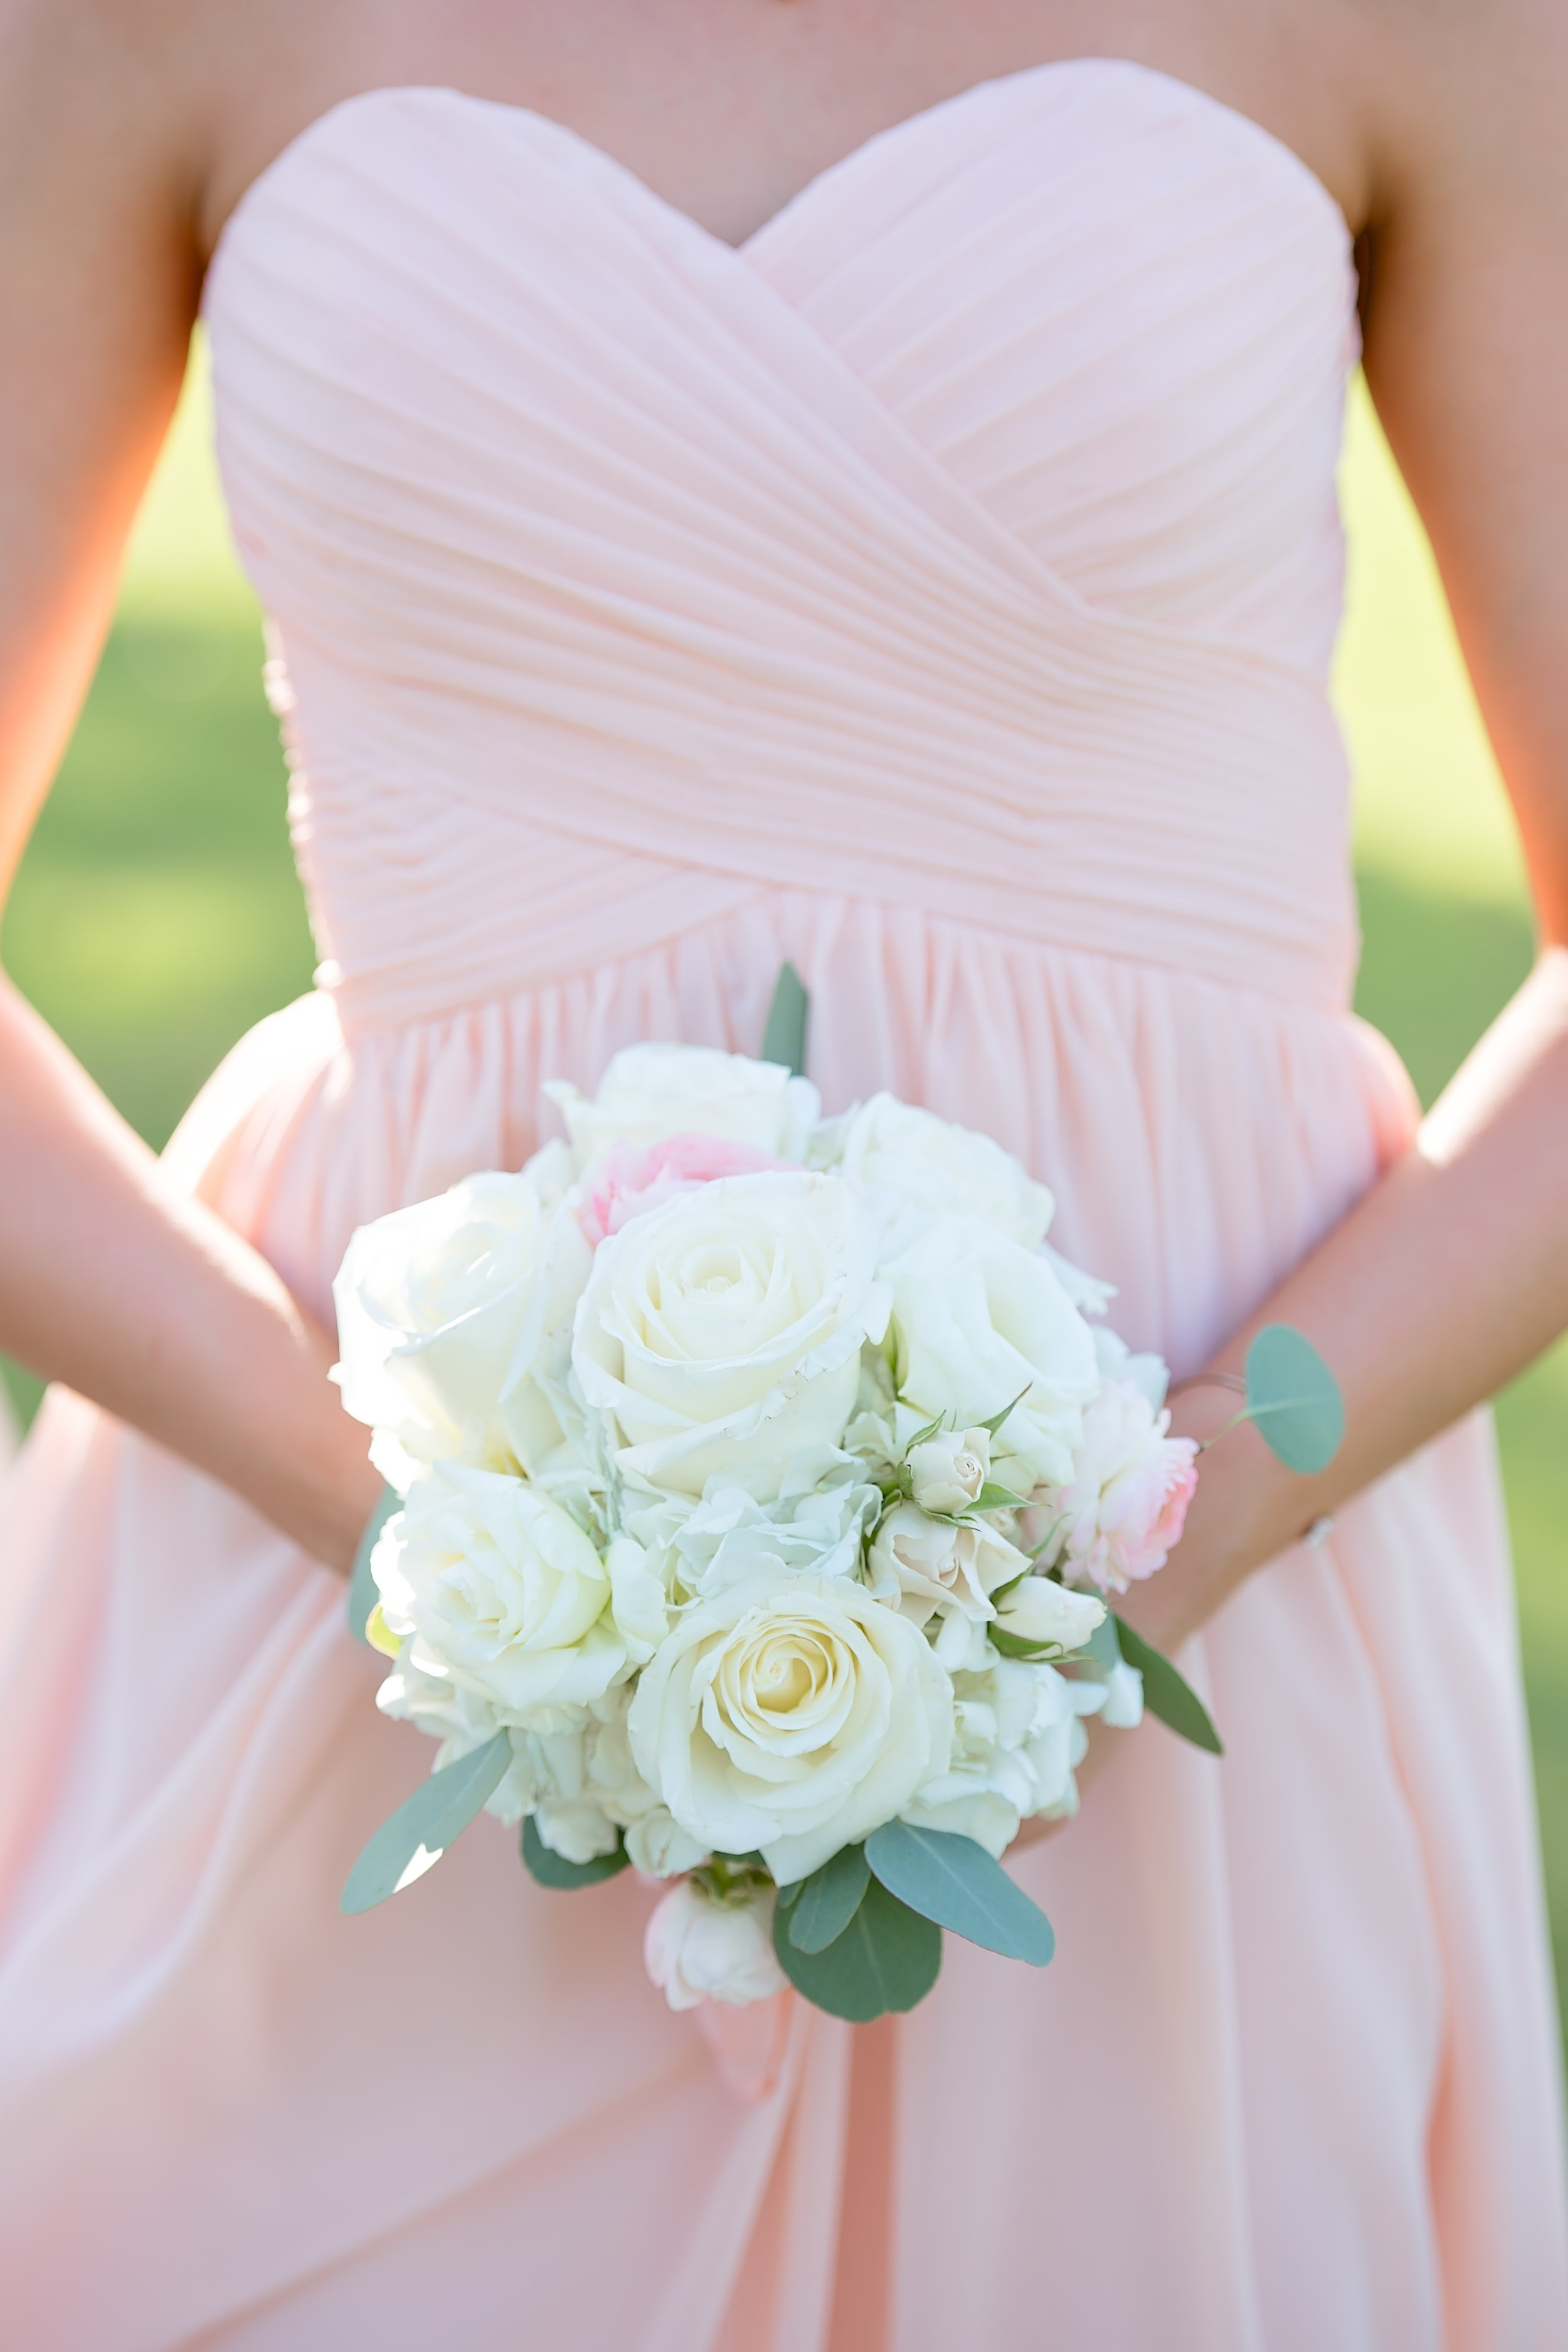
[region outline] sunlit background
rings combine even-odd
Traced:
[[[80,723],[18,879],[0,938],[5,965],[132,1121],[158,1145],[229,1044],[253,1021],[309,986],[313,955],[285,839],[283,776],[274,726],[261,697],[259,618],[228,542],[213,467],[205,364],[198,343],[179,415],[136,529],[113,632]],[[1336,685],[1358,777],[1357,856],[1365,936],[1359,1008],[1394,1040],[1429,1101],[1527,968],[1532,942],[1518,847],[1499,780],[1461,668],[1426,542],[1359,385],[1351,410],[1342,485],[1351,546],[1349,615]],[[1568,1990],[1568,1349],[1562,1348],[1502,1396],[1498,1413],[1519,1571],[1524,1654],[1561,1991]],[[17,1415],[25,1422],[37,1404],[37,1383],[5,1367]]]

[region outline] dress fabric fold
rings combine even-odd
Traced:
[[[1326,695],[1342,572],[1333,475],[1356,328],[1349,236],[1330,195],[1268,133],[1160,73],[1092,59],[990,82],[870,141],[732,251],[581,139],[538,115],[436,89],[373,91],[313,123],[240,200],[207,282],[221,461],[240,551],[270,614],[269,686],[291,755],[290,820],[323,959],[317,989],[237,1046],[169,1147],[173,1172],[258,1245],[318,1316],[353,1228],[481,1168],[516,1167],[550,1129],[543,1078],[594,1085],[619,1046],[665,1037],[754,1053],[784,959],[811,990],[810,1071],[831,1111],[884,1087],[993,1135],[1051,1184],[1058,1246],[1117,1286],[1116,1328],[1192,1370],[1405,1147],[1415,1105],[1392,1052],[1348,1011],[1356,950],[1343,755]],[[424,1739],[375,1713],[376,1662],[347,1639],[341,1586],[233,1496],[75,1397],[54,1392],[6,1481],[0,1554],[0,2336],[37,2352],[396,2352],[462,2333],[583,2352],[935,2352],[956,2342],[1194,2352],[1542,2352],[1568,2341],[1559,2067],[1507,1549],[1488,1421],[1462,1424],[1249,1583],[1184,1657],[1226,1737],[1222,1766],[1151,1726],[1122,1743],[1074,1826],[1015,1864],[1058,1928],[1043,1977],[950,1938],[937,1990],[912,2016],[858,2032],[784,1999],[753,2019],[672,2015],[641,1967],[649,1892],[628,1875],[572,1899],[536,1887],[488,1817],[395,1903],[344,1920],[337,1892],[363,1840],[429,1768]]]

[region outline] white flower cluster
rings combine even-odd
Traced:
[[[783,1983],[768,1931],[774,1886],[788,1886],[890,1820],[968,1834],[998,1857],[1027,1817],[1071,1812],[1086,1714],[1137,1721],[1138,1677],[1083,1657],[1112,1591],[1161,1564],[1194,1484],[1192,1446],[1166,1437],[1162,1370],[1087,1321],[1107,1295],[1044,1246],[1052,1198],[994,1143],[885,1096],[824,1124],[814,1088],[774,1066],[707,1050],[647,1045],[617,1055],[594,1101],[553,1086],[570,1135],[515,1175],[483,1174],[356,1233],[336,1282],[343,1403],[374,1429],[373,1456],[404,1500],[375,1547],[374,1641],[395,1660],[378,1703],[438,1738],[437,1768],[507,1734],[512,1760],[489,1804],[575,1864],[626,1851],[642,1871],[678,1881],[649,1927],[647,1963],[672,2002],[755,2000]]]

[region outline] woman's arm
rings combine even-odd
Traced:
[[[0,0],[0,892],[8,885],[75,716],[106,630],[122,544],[180,386],[201,278],[192,226],[201,181],[199,90],[181,84],[205,52],[174,6]],[[364,1458],[364,1433],[344,1416],[324,1375],[333,1351],[264,1260],[210,1212],[167,1189],[157,1161],[14,990],[0,981],[0,1347],[46,1377],[64,1381],[237,1489],[317,1558],[345,1567],[379,1485]]]
[[[1257,1324],[1286,1319],[1307,1332],[1337,1372],[1345,1396],[1348,1437],[1332,1468],[1310,1482],[1284,1471],[1252,1430],[1238,1431],[1208,1454],[1184,1538],[1163,1573],[1128,1601],[1129,1616],[1167,1649],[1197,1627],[1256,1567],[1520,1371],[1568,1325],[1568,152],[1562,139],[1562,94],[1568,86],[1568,19],[1539,0],[1472,0],[1454,10],[1387,12],[1372,68],[1383,84],[1366,369],[1376,404],[1431,535],[1469,667],[1521,824],[1543,945],[1534,974],[1487,1034],[1426,1121],[1415,1148],[1296,1271],[1215,1362],[1236,1371]],[[1235,1409],[1224,1390],[1193,1389],[1176,1401],[1176,1428],[1207,1435]]]

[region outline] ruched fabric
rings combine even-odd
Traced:
[[[208,284],[222,457],[240,545],[271,613],[298,842],[324,957],[319,990],[237,1047],[170,1147],[173,1170],[260,1246],[316,1313],[355,1224],[534,1146],[544,1076],[593,1084],[617,1046],[664,1036],[752,1051],[784,957],[812,990],[809,1066],[833,1109],[883,1086],[997,1136],[1053,1186],[1060,1245],[1118,1285],[1117,1328],[1189,1369],[1247,1312],[1408,1142],[1415,1109],[1394,1056],[1346,1011],[1352,961],[1342,755],[1325,698],[1342,564],[1332,481],[1354,310],[1344,222],[1295,157],[1212,100],[1135,66],[1091,60],[987,84],[868,143],[731,252],[580,139],[535,115],[437,90],[380,91],[335,109],[292,144],[240,203]],[[6,1489],[0,1603],[0,2333],[41,2352],[328,2352],[463,2338],[599,2352],[934,2352],[956,2343],[1202,2352],[1544,2352],[1568,2340],[1558,2069],[1504,1536],[1485,1420],[1454,1431],[1248,1585],[1187,1656],[1226,1734],[1220,1766],[1150,1727],[1122,1743],[1075,1826],[1016,1865],[1057,1923],[1059,1957],[1043,1977],[951,1939],[937,1991],[913,2016],[858,2032],[784,2000],[724,2032],[667,2011],[639,1960],[649,1893],[626,1878],[574,1899],[536,1889],[488,1818],[395,1904],[344,1921],[336,1893],[362,1839],[428,1767],[424,1740],[374,1714],[375,1664],[343,1633],[341,1588],[231,1496],[76,1399],[54,1394]]]

